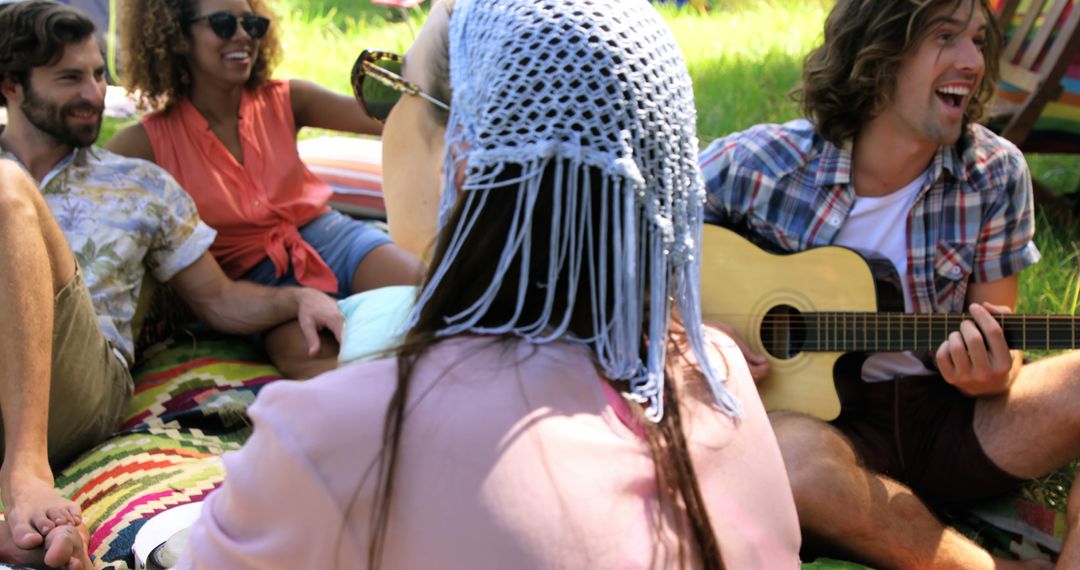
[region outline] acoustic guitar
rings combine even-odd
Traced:
[[[868,352],[935,351],[968,315],[962,314],[904,314],[902,291],[897,273],[887,260],[866,260],[853,250],[837,246],[820,247],[793,254],[775,254],[765,251],[731,230],[706,224],[702,247],[702,310],[704,318],[728,324],[759,353],[768,359],[771,373],[757,385],[768,410],[794,410],[828,420],[838,417],[841,408],[834,381],[847,356],[857,357],[859,365]],[[997,315],[1010,349],[1074,349],[1080,336],[1080,316]]]

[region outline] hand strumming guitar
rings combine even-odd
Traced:
[[[764,356],[752,350],[747,342],[731,327],[726,324],[716,321],[705,320],[703,323],[706,328],[713,328],[722,332],[733,340],[739,348],[747,362],[751,375],[755,382],[759,382],[767,376],[769,372],[769,363]]]

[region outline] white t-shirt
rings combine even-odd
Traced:
[[[865,255],[871,254],[888,259],[896,269],[901,278],[905,311],[911,311],[912,301],[909,283],[907,279],[907,217],[916,197],[926,182],[928,173],[924,172],[906,186],[890,194],[879,197],[856,197],[851,212],[838,233],[833,244],[851,248]],[[886,381],[901,376],[928,374],[932,373],[913,352],[895,352],[872,354],[863,365],[862,376],[865,381]],[[899,226],[904,231],[896,231]]]

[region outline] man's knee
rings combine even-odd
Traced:
[[[836,486],[842,487],[850,483],[850,475],[860,469],[858,458],[853,447],[839,430],[824,422],[808,416],[787,412],[773,412],[770,417],[781,451],[795,497],[806,497]]]
[[[38,216],[40,196],[33,180],[25,171],[12,161],[0,159],[0,217],[6,221],[26,223],[36,221]],[[37,223],[32,227],[37,227]]]
[[[10,253],[26,255],[25,240],[36,240],[39,235],[52,272],[53,292],[58,293],[69,283],[75,272],[75,262],[68,243],[62,231],[52,216],[50,209],[32,177],[17,164],[9,160],[0,159],[0,230],[11,228],[15,231],[0,231],[0,257]],[[4,257],[5,262],[11,258]]]

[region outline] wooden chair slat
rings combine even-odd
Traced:
[[[1011,62],[1015,60],[1042,11],[1046,0],[1032,0],[1020,23],[1014,31],[1003,53],[1002,60]],[[1003,30],[1007,30],[1011,19],[1000,22]],[[1014,14],[1020,2],[1016,2],[1013,7]]]
[[[1070,1],[1071,0],[1056,0],[1045,13],[1041,24],[1035,36],[1025,50],[1024,55],[1020,63],[1021,67],[1033,68],[1039,60],[1040,56],[1047,47],[1047,43],[1052,36],[1056,24],[1060,19]],[[1055,44],[1059,44],[1064,40],[1065,30],[1061,31]]]

